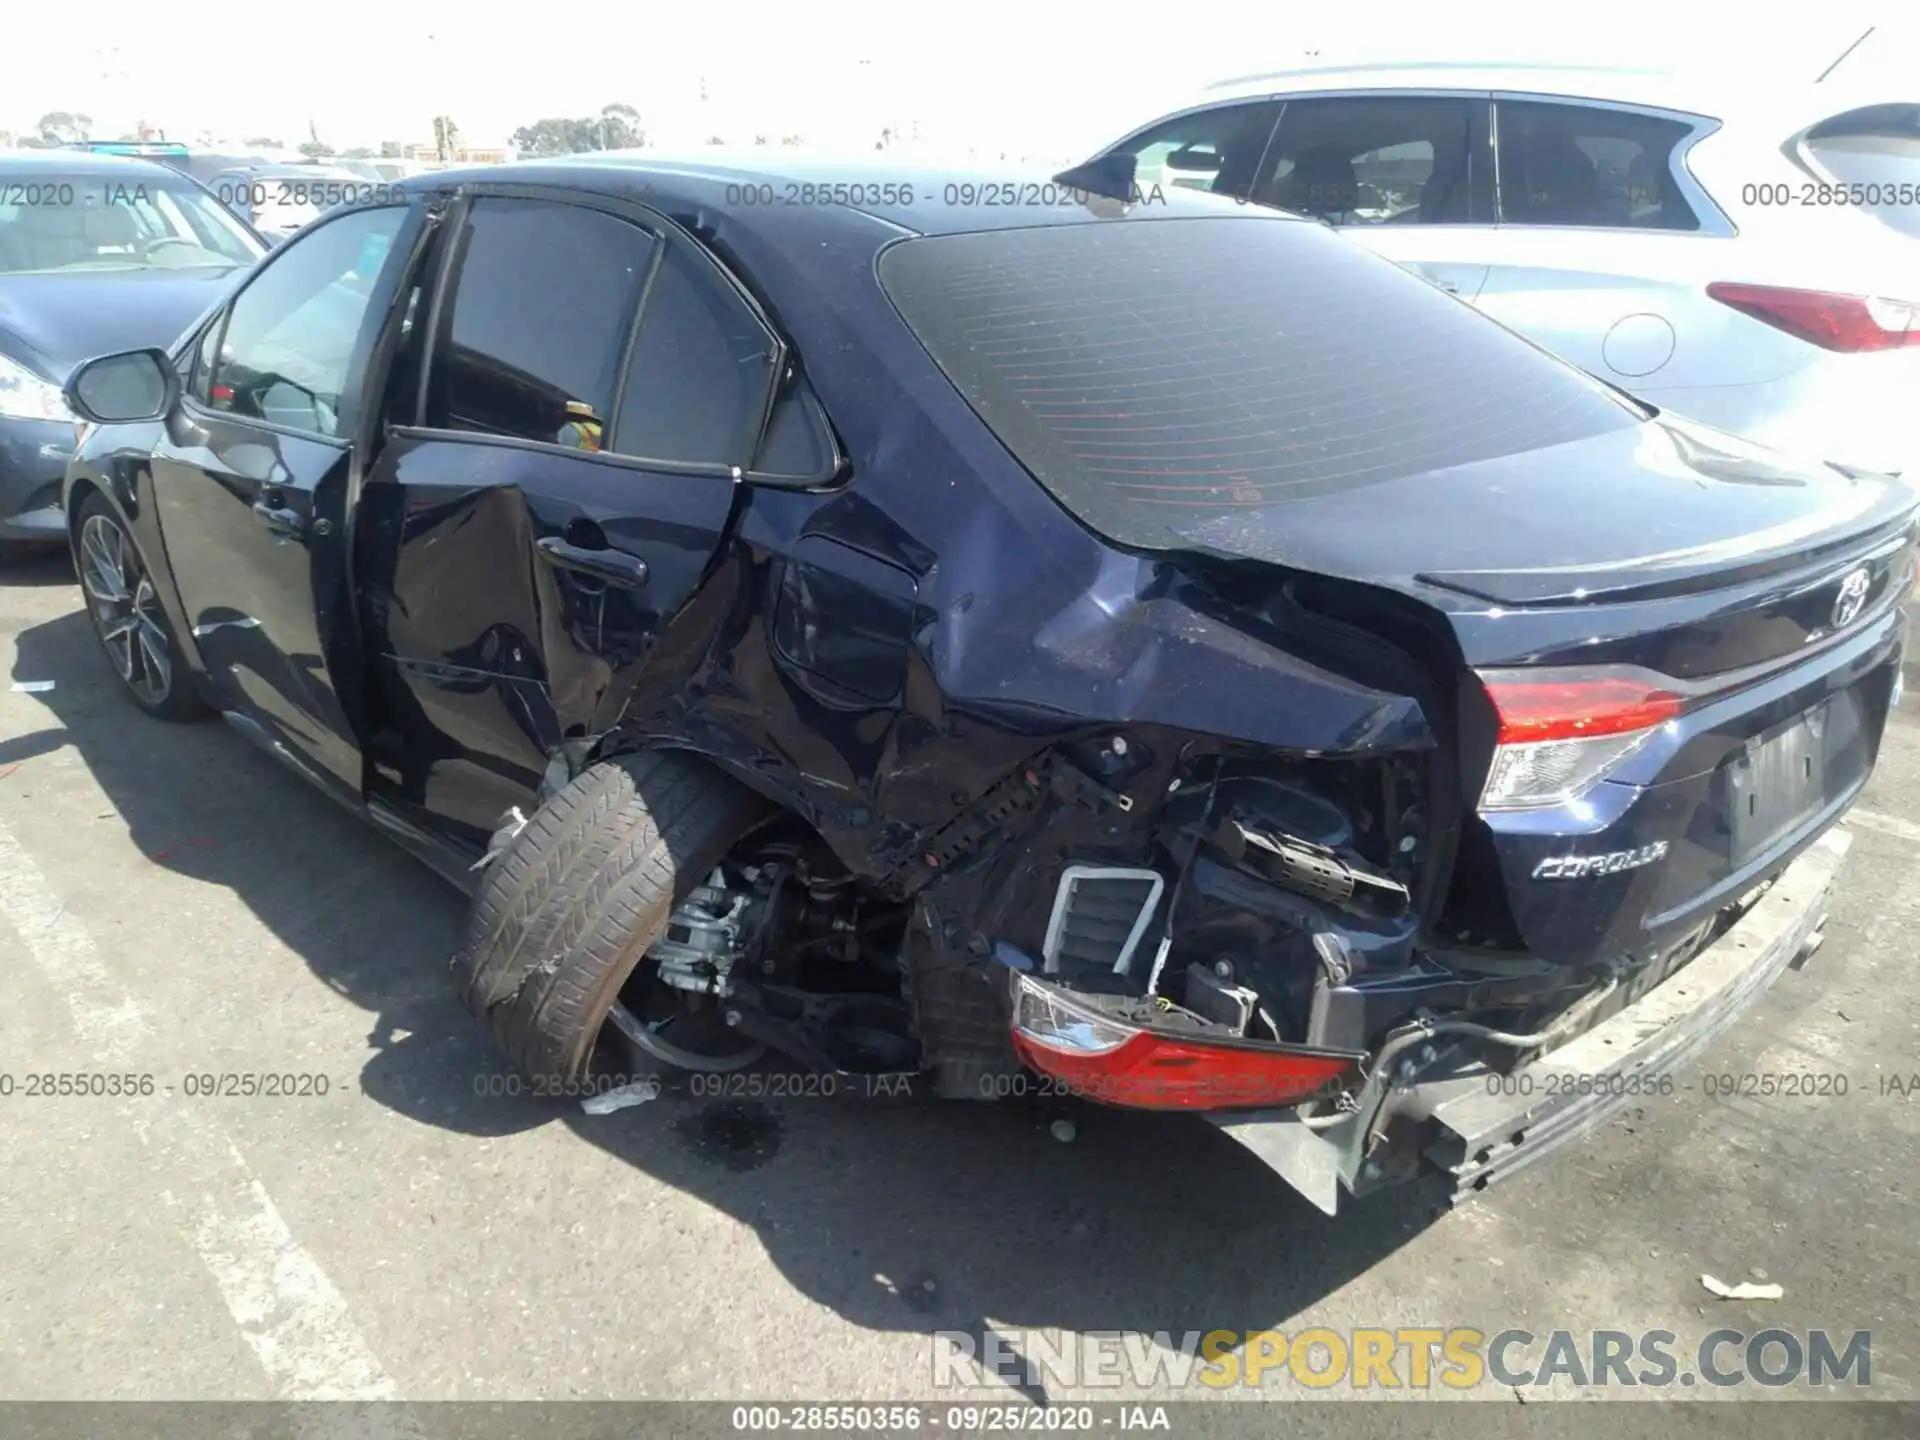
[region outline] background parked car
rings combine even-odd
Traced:
[[[1226,81],[1104,151],[1136,157],[1136,184],[1189,185],[1209,173],[1213,191],[1317,216],[1566,358],[1655,404],[1793,451],[1920,479],[1920,425],[1911,406],[1920,378],[1920,106],[1829,86],[1728,93],[1655,72],[1504,66],[1400,66],[1283,72]]]
[[[66,541],[58,494],[66,460],[74,447],[76,422],[60,391],[75,364],[92,356],[136,346],[168,345],[223,294],[227,279],[265,252],[264,242],[189,177],[157,163],[61,151],[0,152],[0,554],[33,541]]]
[[[255,163],[220,170],[207,183],[217,198],[273,245],[279,243],[332,205],[344,185],[348,196],[363,192],[368,182],[352,171],[338,167],[307,164]]]

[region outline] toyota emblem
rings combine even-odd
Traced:
[[[1871,584],[1870,571],[1865,567],[1860,567],[1847,574],[1840,583],[1830,616],[1831,624],[1835,630],[1845,627],[1857,617],[1864,606]]]

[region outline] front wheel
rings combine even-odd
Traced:
[[[131,700],[149,714],[172,722],[192,721],[207,712],[205,706],[193,689],[145,559],[124,524],[105,499],[97,493],[85,499],[78,516],[76,564],[94,631]]]
[[[467,942],[455,960],[466,1006],[484,1022],[509,1059],[532,1078],[559,1086],[587,1079],[606,1023],[631,1047],[636,1065],[727,1071],[753,1062],[762,1051],[729,1029],[723,999],[658,984],[644,954],[665,932],[673,909],[767,813],[767,803],[701,759],[668,751],[616,757],[591,766],[540,807],[488,867],[471,912]]]

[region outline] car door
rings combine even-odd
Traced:
[[[783,349],[750,302],[690,239],[652,212],[541,189],[490,187],[469,193],[448,219],[432,301],[414,299],[419,323],[394,369],[383,448],[362,495],[356,555],[384,726],[373,777],[376,794],[441,835],[469,845],[481,842],[509,806],[528,803],[557,745],[609,726],[666,629],[699,588],[727,533],[744,467],[767,414]]]
[[[153,498],[183,612],[220,705],[241,727],[354,804],[362,794],[362,743],[342,698],[342,679],[351,690],[354,667],[351,607],[346,604],[343,535],[354,461],[351,438],[360,400],[357,384],[397,286],[396,268],[423,221],[417,206],[396,205],[342,212],[265,262],[215,318],[196,346],[192,376],[152,456]]]
[[[1732,228],[1687,172],[1683,158],[1687,145],[1715,127],[1711,120],[1595,102],[1498,93],[1495,98],[1499,223],[1486,251],[1491,268],[1476,302],[1483,311],[1581,368],[1637,393],[1655,387],[1738,384],[1776,378],[1768,347],[1741,347],[1729,338],[1740,322],[1704,294],[1706,285],[1721,276]]]
[[[1493,170],[1487,95],[1470,92],[1366,92],[1288,96],[1253,192],[1253,201],[1321,218],[1361,244],[1467,301],[1475,298],[1485,280],[1493,209]]]

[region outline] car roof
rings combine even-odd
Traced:
[[[353,173],[333,165],[290,162],[239,160],[221,166],[223,171],[244,172],[271,178],[313,176],[323,177],[332,176],[346,177]]]
[[[63,149],[18,149],[0,152],[0,170],[11,176],[95,174],[108,178],[116,175],[134,177],[166,176],[179,177],[184,173],[172,166],[148,159]]]
[[[725,208],[732,222],[774,233],[785,217],[832,211],[883,220],[903,234],[930,235],[1072,223],[1110,216],[1113,206],[1056,183],[1050,170],[1019,165],[987,166],[972,161],[945,165],[860,155],[769,156],[757,148],[745,152],[716,150],[699,156],[646,150],[593,153],[435,172],[396,182],[405,189],[439,191],[467,184],[552,185],[625,198],[649,198],[661,209]],[[1148,189],[1133,211],[1141,218],[1251,215],[1309,223],[1274,211],[1258,211],[1225,198],[1177,187]],[[911,187],[913,199],[841,200],[813,204],[805,187]],[[740,186],[771,197],[772,203],[742,203]]]
[[[1297,68],[1250,73],[1215,82],[1191,98],[1191,106],[1286,92],[1317,90],[1408,90],[1511,91],[1657,108],[1723,119],[1733,113],[1767,108],[1798,92],[1812,88],[1774,77],[1731,80],[1723,75],[1654,68],[1560,65],[1530,62],[1434,62],[1412,61],[1363,66]]]

